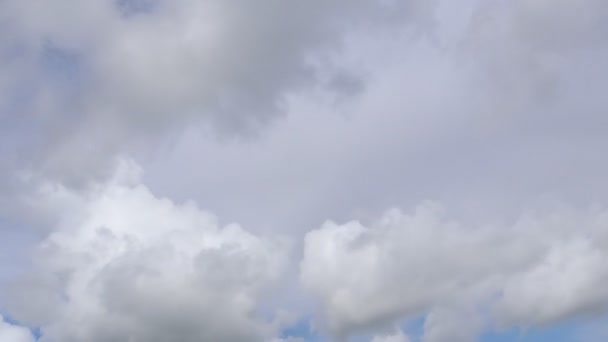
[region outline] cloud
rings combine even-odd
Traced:
[[[34,342],[35,339],[30,330],[24,327],[20,326],[14,325],[5,321],[4,318],[0,314],[0,341],[5,342]]]
[[[0,1],[0,198],[1,282],[16,284],[13,292],[0,292],[12,315],[42,326],[47,341],[192,338],[227,340],[272,340],[286,320],[308,319],[338,337],[361,332],[364,338],[408,319],[424,316],[425,342],[470,341],[485,330],[517,326],[540,326],[606,311],[606,210],[584,210],[592,203],[608,203],[607,163],[601,152],[606,150],[608,66],[606,7],[602,0],[424,1],[313,0],[295,4],[278,1],[211,0],[170,2],[166,0]],[[531,211],[545,197],[561,199],[573,206]],[[423,203],[412,212],[396,210],[378,213],[388,207],[411,208],[425,198],[435,199],[450,210],[448,216],[435,204]],[[289,236],[295,247],[293,257],[277,234]],[[32,271],[22,261],[35,243]],[[322,314],[317,317],[308,295],[317,298]],[[193,203],[198,203],[224,219],[239,225],[227,224]],[[143,170],[126,165],[123,158],[137,160]],[[376,339],[407,338],[397,332]],[[301,293],[299,279],[310,292]],[[300,271],[296,265],[304,246]],[[277,312],[287,305],[289,314]]]
[[[573,24],[559,16],[544,18],[544,11],[528,9],[523,3],[505,1],[444,3],[440,7],[448,7],[438,19],[439,43],[423,37],[412,39],[411,31],[359,32],[348,37],[339,53],[332,55],[332,62],[348,74],[361,75],[364,87],[361,92],[334,106],[332,97],[323,92],[290,96],[286,104],[289,117],[278,121],[257,140],[244,143],[214,142],[194,129],[179,137],[174,145],[145,164],[148,185],[157,192],[173,198],[193,198],[207,205],[223,217],[234,217],[240,222],[251,222],[258,226],[289,227],[302,232],[329,218],[340,221],[353,217],[374,216],[389,206],[411,207],[424,198],[436,199],[453,210],[467,210],[472,217],[511,217],[543,196],[553,196],[578,206],[608,200],[608,188],[603,180],[608,164],[596,154],[608,147],[604,130],[608,122],[603,110],[608,104],[600,89],[606,89],[605,44],[584,43],[578,49],[565,42],[563,49],[551,49],[527,41],[530,37],[520,33],[519,17],[525,15],[552,23],[541,25],[540,34],[552,27]],[[526,65],[511,53],[525,60],[547,57],[558,62],[545,70],[526,70]],[[554,95],[543,96],[542,83],[552,84]],[[566,3],[560,1],[552,11],[570,13]],[[583,25],[580,35],[596,35]],[[584,8],[592,8],[596,2],[587,1]],[[573,11],[572,21],[580,21]]]
[[[272,340],[271,342],[305,342],[305,340],[301,338],[288,337],[286,338],[281,338]]]
[[[479,313],[466,306],[472,306],[471,303],[464,303],[465,307],[460,306],[452,307],[443,307],[439,304],[429,312],[425,320],[424,327],[424,336],[423,340],[426,342],[442,342],[447,341],[464,342],[475,341],[478,334],[483,330],[482,319],[479,315]]]
[[[371,342],[410,342],[410,340],[403,332],[399,331],[393,334],[381,335],[374,336],[371,340]]]
[[[285,113],[284,102],[286,96],[301,89],[313,88],[323,83],[319,68],[326,55],[339,51],[345,37],[357,30],[406,24],[429,25],[432,14],[432,1],[391,2],[375,1],[311,1],[295,4],[273,1],[256,2],[244,1],[112,1],[98,0],[80,3],[64,0],[34,3],[10,0],[0,3],[0,18],[3,24],[0,36],[0,63],[7,72],[0,83],[4,95],[0,107],[6,132],[20,129],[37,136],[19,145],[23,154],[14,158],[20,166],[64,180],[83,181],[98,173],[107,176],[112,172],[107,159],[133,149],[150,150],[186,125],[212,126],[211,132],[230,135],[255,134],[275,118]],[[351,76],[327,68],[330,81],[326,88],[351,93],[360,87],[359,82]]]
[[[608,214],[604,211],[578,212],[564,208],[524,215],[512,225],[488,226],[471,226],[447,219],[436,204],[426,203],[419,206],[411,214],[392,209],[374,223],[366,226],[354,221],[343,224],[329,222],[306,235],[304,256],[301,266],[301,278],[306,287],[317,296],[324,311],[327,325],[334,333],[347,334],[379,324],[385,324],[403,318],[428,314],[425,326],[425,341],[469,340],[485,327],[531,326],[554,323],[567,318],[608,310],[608,292],[602,284],[608,275],[606,247],[608,243]]]
[[[191,203],[179,205],[167,199],[157,198],[144,186],[126,182],[124,177],[116,178],[83,195],[52,184],[45,192],[46,200],[64,203],[58,226],[37,248],[33,270],[13,282],[14,288],[4,300],[10,303],[16,317],[41,327],[43,341],[165,341],[169,340],[188,341],[261,341],[272,336],[278,328],[274,309],[258,302],[263,298],[270,298],[282,275],[288,250],[285,241],[253,235],[236,224],[220,225],[217,218]]]
[[[473,11],[468,29],[464,35],[462,41],[467,58],[480,66],[476,75],[493,93],[494,100],[499,102],[503,110],[513,114],[531,116],[530,109],[535,106],[544,107],[557,101],[562,97],[576,94],[579,90],[567,86],[579,82],[579,78],[584,72],[586,80],[594,85],[605,84],[605,80],[595,74],[600,70],[605,70],[606,64],[602,61],[607,52],[604,38],[608,32],[608,26],[603,19],[608,13],[602,2],[597,0],[555,1],[542,0],[532,2],[523,0],[482,3]],[[580,68],[583,64],[596,72],[587,73]],[[595,115],[594,111],[587,111],[583,116]],[[590,59],[598,62],[589,63]]]

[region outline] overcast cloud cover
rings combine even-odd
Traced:
[[[608,7],[602,0],[370,0],[253,1],[237,0],[57,0],[39,1],[5,0],[0,4],[0,342],[219,341],[342,341],[387,342],[605,341],[608,316],[608,109]]]

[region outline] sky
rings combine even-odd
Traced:
[[[40,1],[0,0],[0,342],[160,341],[360,342],[596,342],[608,339],[608,115],[608,6],[601,0],[313,0],[298,2],[271,0],[54,0]]]

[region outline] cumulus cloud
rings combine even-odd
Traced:
[[[392,209],[374,223],[367,226],[355,221],[342,224],[330,222],[306,235],[304,256],[301,266],[301,279],[308,288],[318,296],[330,329],[337,333],[344,334],[402,318],[428,314],[425,326],[425,341],[469,341],[484,327],[535,326],[608,309],[608,292],[602,285],[607,277],[608,214],[604,211],[577,212],[566,209],[525,215],[511,225],[489,226],[471,226],[447,219],[437,205],[425,202],[410,214]]]
[[[0,341],[5,342],[34,342],[35,339],[30,330],[24,327],[11,324],[5,321],[4,318],[0,314]]]
[[[42,341],[168,341],[260,341],[273,336],[277,327],[273,308],[260,308],[259,298],[270,297],[270,292],[277,284],[284,268],[287,247],[284,241],[253,235],[236,224],[220,225],[217,218],[189,203],[178,205],[167,199],[157,198],[141,185],[130,185],[118,177],[84,195],[72,193],[61,186],[51,186],[43,192],[49,201],[66,203],[57,227],[37,248],[33,271],[15,282],[15,287],[6,300],[11,303],[15,316],[42,327]]]

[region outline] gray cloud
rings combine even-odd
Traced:
[[[597,77],[606,70],[606,34],[608,26],[603,19],[607,14],[605,6],[598,1],[592,0],[574,1],[501,1],[480,5],[473,13],[470,23],[462,41],[468,59],[481,65],[478,77],[493,93],[492,99],[498,102],[499,113],[526,116],[534,122],[544,115],[532,112],[557,111],[550,105],[559,102],[560,98],[576,95],[590,84],[595,88],[605,85],[605,77]],[[593,108],[587,108],[579,114],[596,122],[601,119]],[[602,99],[595,97],[587,100],[596,101]],[[561,115],[552,114],[559,120]]]
[[[400,3],[323,1],[289,4],[278,1],[255,3],[244,1],[187,1],[176,3],[165,1],[93,1],[75,4],[69,1],[59,0],[39,4],[8,0],[1,5],[3,33],[0,39],[2,65],[9,70],[0,85],[7,92],[1,107],[6,121],[4,127],[8,132],[19,126],[13,116],[28,116],[24,126],[28,133],[37,132],[36,143],[18,145],[26,159],[26,165],[45,175],[77,180],[105,168],[108,158],[129,149],[132,144],[154,144],[185,123],[212,124],[216,131],[252,134],[281,113],[284,96],[305,86],[312,86],[319,80],[314,62],[325,54],[338,50],[343,39],[351,30],[404,22],[414,17],[418,21],[430,14],[426,3],[416,1]],[[38,158],[42,162],[31,165]]]

